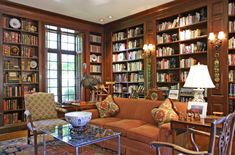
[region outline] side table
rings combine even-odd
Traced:
[[[171,121],[172,137],[172,143],[175,144],[176,144],[177,133],[184,132],[188,131],[187,130],[187,128],[193,128],[198,130],[207,131],[205,132],[210,132],[210,128],[211,124],[205,121],[205,119],[201,119],[197,121],[187,121],[177,120],[173,120]],[[233,140],[233,146],[234,146],[235,146],[235,137]],[[235,147],[234,147],[233,148],[232,152],[235,153]],[[174,152],[173,153],[174,155]]]

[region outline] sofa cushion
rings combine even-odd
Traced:
[[[106,124],[112,122],[119,121],[122,119],[114,117],[109,117],[107,118],[99,118],[93,119],[89,122],[92,124],[99,125],[97,126],[102,126],[102,127]]]
[[[96,105],[99,112],[100,117],[103,118],[112,116],[116,115],[119,111],[119,108],[117,104],[115,104],[115,103],[112,96],[110,95],[108,95],[105,100],[101,101],[102,102],[97,102]]]
[[[151,142],[151,141],[158,140],[159,138],[159,131],[160,129],[153,125],[149,124],[144,124],[144,125],[134,128],[131,129],[127,131],[127,138],[129,138],[140,142],[147,143],[147,144]]]
[[[126,136],[127,134],[127,130],[138,127],[147,123],[143,122],[145,121],[130,119],[121,119],[123,120],[108,123],[104,125],[104,127],[109,128],[115,131],[121,132],[122,137],[123,136]]]
[[[162,125],[162,124],[170,122],[173,119],[178,119],[178,115],[176,109],[175,111],[176,107],[175,109],[174,105],[170,98],[166,99],[158,108],[155,108],[151,111],[153,118],[158,125]]]

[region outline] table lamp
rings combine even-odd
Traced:
[[[204,88],[214,88],[215,86],[212,81],[208,70],[207,65],[202,65],[199,63],[196,65],[194,65],[190,67],[190,70],[185,83],[184,86],[184,87],[191,88],[197,88],[192,90],[194,90],[194,97],[192,101],[195,102],[205,102],[203,94]]]

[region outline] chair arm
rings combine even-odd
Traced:
[[[207,151],[200,151],[198,152],[190,150],[174,144],[165,142],[154,141],[150,143],[151,148],[152,147],[156,147],[157,150],[160,155],[160,147],[167,147],[172,148],[172,149],[184,154],[197,155],[209,155]]]
[[[99,118],[99,114],[98,109],[89,109],[87,110],[82,110],[85,111],[93,113],[92,114],[92,119]]]
[[[26,117],[27,126],[29,130],[33,132],[34,131],[36,131],[36,129],[34,125],[32,120],[31,113],[30,114],[29,110],[25,110],[24,114]]]
[[[194,133],[207,136],[210,136],[210,133],[208,132],[206,132],[199,130],[191,128],[188,128],[189,133],[191,133],[196,134]],[[219,138],[218,134],[217,136],[216,134],[216,138]]]
[[[55,108],[57,112],[61,112],[64,113],[68,112],[68,110],[64,108],[60,107],[57,107]]]

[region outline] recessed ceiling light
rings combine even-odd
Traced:
[[[108,18],[111,19],[114,17],[110,15],[109,14]]]
[[[105,20],[102,18],[98,20],[101,22],[103,22]]]

